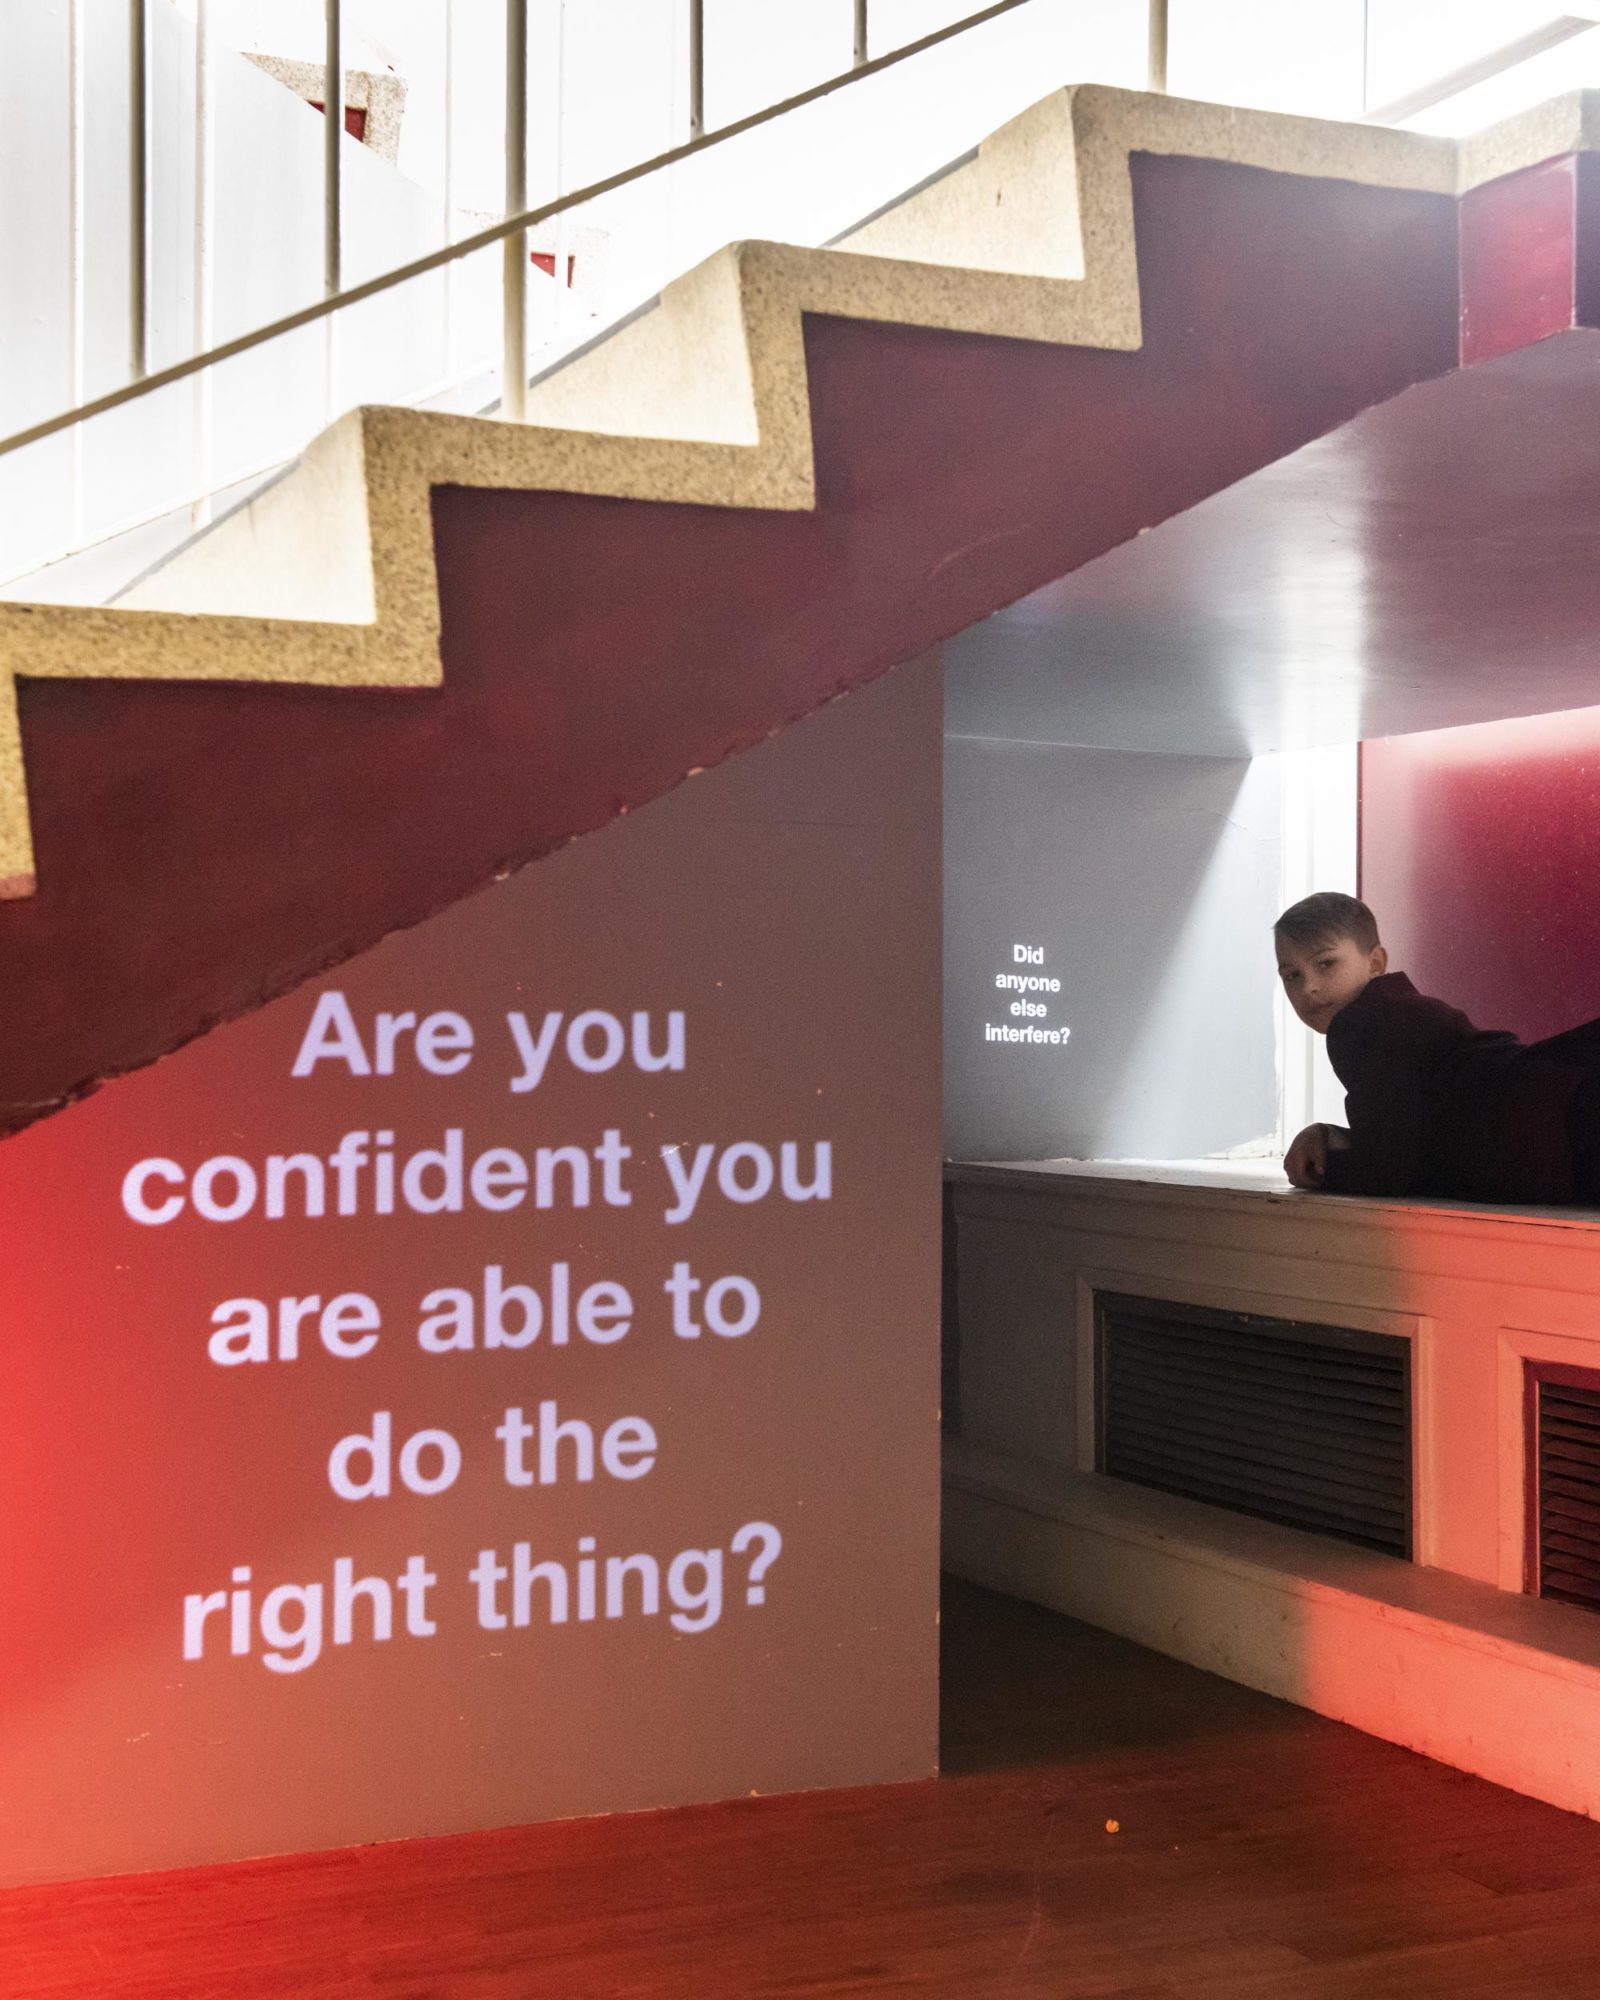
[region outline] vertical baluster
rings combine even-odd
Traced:
[[[69,407],[77,407],[86,397],[85,340],[85,68],[86,54],[84,13],[87,0],[69,0],[68,16],[69,160]],[[72,546],[77,547],[83,539],[84,509],[84,426],[75,423],[70,430],[70,521]]]
[[[869,61],[869,47],[868,0],[854,0],[853,67],[859,69]]]
[[[195,352],[204,353],[213,343],[213,281],[214,113],[211,85],[211,27],[210,0],[196,0],[194,91],[195,146],[194,155],[193,336]],[[214,378],[212,369],[204,369],[194,377],[192,479],[195,496],[191,509],[192,524],[198,528],[210,522],[215,481],[213,404]]]
[[[342,143],[344,120],[344,67],[342,17],[342,0],[325,0],[325,108],[326,128],[324,134],[324,294],[332,296],[342,288]]]
[[[568,284],[572,236],[572,214],[564,211],[555,218],[554,281],[550,294],[552,303],[546,340],[561,346],[571,319],[571,292]],[[566,27],[568,0],[555,0],[557,37],[556,74],[554,193],[558,198],[567,192],[566,163],[567,56],[568,46]]]
[[[440,237],[444,241],[453,241],[455,232],[454,187],[455,115],[455,0],[445,0],[444,17],[443,109],[443,224]],[[453,261],[442,270],[442,376],[445,384],[453,384],[456,370],[454,317],[455,313],[457,264]]]
[[[1363,0],[1362,9],[1361,69],[1362,73],[1361,97],[1362,117],[1365,118],[1372,107],[1372,62],[1371,7],[1370,0]]]
[[[502,415],[509,421],[524,421],[527,401],[527,302],[529,263],[525,233],[518,230],[504,240],[503,297]],[[527,0],[507,0],[506,103],[505,122],[506,214],[517,214],[527,209]]]
[[[150,230],[148,93],[149,85],[148,25],[146,0],[130,0],[129,29],[129,297],[130,375],[139,381],[148,373],[148,307]]]
[[[344,62],[342,0],[325,0],[324,152],[324,296],[335,296],[342,286],[342,147],[344,120]],[[339,412],[336,314],[325,320],[325,421],[331,422]]]
[[[699,138],[704,132],[704,0],[689,0],[689,136],[691,140]]]
[[[1169,0],[1149,0],[1148,43],[1148,87],[1151,92],[1166,93],[1168,88]]]

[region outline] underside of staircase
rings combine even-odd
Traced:
[[[972,157],[830,250],[735,244],[667,290],[657,305],[535,387],[527,426],[386,408],[357,410],[318,439],[285,477],[108,609],[0,605],[0,1133],[16,1129],[571,841],[1418,384],[1600,321],[1594,100],[1565,99],[1469,143],[1275,117],[1096,88],[1059,92],[995,135]]]

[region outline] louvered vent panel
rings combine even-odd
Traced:
[[[1600,1376],[1592,1387],[1570,1380],[1541,1379],[1537,1383],[1537,1458],[1538,1594],[1600,1609]]]
[[[1110,1475],[1257,1517],[1407,1557],[1410,1552],[1411,1490],[1409,1343],[1399,1338],[1103,1293],[1098,1296],[1100,1469]]]

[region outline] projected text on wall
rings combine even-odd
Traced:
[[[593,1143],[560,1133],[534,1148],[474,1144],[464,1126],[446,1125],[431,1144],[399,1146],[394,1128],[347,1129],[332,1150],[213,1155],[192,1164],[160,1154],[135,1161],[122,1176],[121,1203],[128,1220],[162,1232],[291,1221],[336,1232],[348,1217],[407,1215],[415,1226],[471,1208],[489,1212],[610,1210],[652,1204],[664,1231],[689,1235],[701,1205],[816,1204],[832,1198],[832,1147],[829,1139],[635,1144],[614,1126]],[[726,1582],[736,1574],[738,1602],[759,1607],[784,1540],[775,1523],[749,1519],[722,1541],[680,1550],[602,1551],[591,1533],[560,1551],[525,1540],[481,1549],[465,1577],[442,1577],[426,1553],[412,1553],[397,1574],[365,1573],[357,1557],[339,1554],[315,1580],[259,1578],[247,1562],[183,1597],[182,1659],[253,1658],[278,1675],[309,1670],[328,1647],[431,1638],[454,1611],[488,1631],[660,1615],[679,1633],[704,1633],[723,1616]],[[399,1340],[453,1368],[472,1353],[615,1346],[630,1340],[735,1342],[756,1336],[763,1312],[755,1277],[700,1266],[674,1242],[659,1271],[575,1282],[567,1260],[486,1265],[468,1274],[450,1256],[411,1299],[362,1292],[230,1296],[209,1307],[208,1365],[229,1370],[294,1368],[315,1347],[347,1368],[382,1371],[372,1357]],[[512,1098],[536,1092],[554,1063],[591,1076],[630,1066],[647,1075],[687,1070],[691,1052],[685,1013],[611,1010],[507,1012],[485,1033],[457,1009],[382,1011],[363,1023],[339,989],[323,992],[311,1012],[289,1073],[311,1090],[322,1073],[370,1080],[374,1089],[412,1069],[451,1078],[477,1064],[496,1065]],[[509,1489],[648,1480],[671,1445],[656,1415],[630,1409],[591,1419],[563,1412],[559,1393],[490,1411],[492,1473]],[[324,1472],[329,1492],[363,1511],[402,1491],[434,1501],[454,1489],[464,1469],[464,1444],[453,1429],[375,1408],[363,1425],[330,1441]]]
[[[997,1000],[1006,1002],[1007,1018],[999,1022],[991,1020],[984,1022],[984,1042],[1026,1048],[1063,1048],[1068,1042],[1071,1028],[1051,1019],[1051,1010],[1061,993],[1060,978],[1046,971],[1046,953],[1043,945],[1012,942],[1009,952],[1009,965],[993,975],[993,987]]]
[[[0,1799],[0,1883],[118,1872],[931,1773],[936,1739],[939,675],[935,664],[825,714],[237,1018],[0,1144]],[[896,977],[908,991],[891,1021],[876,996]]]

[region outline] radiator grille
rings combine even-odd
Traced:
[[[1112,1476],[1404,1557],[1411,1553],[1410,1343],[1396,1337],[1104,1293],[1097,1295],[1099,1469]]]
[[[1600,1609],[1600,1375],[1586,1385],[1580,1380],[1536,1379],[1537,1415],[1536,1489],[1537,1493],[1537,1594]]]

